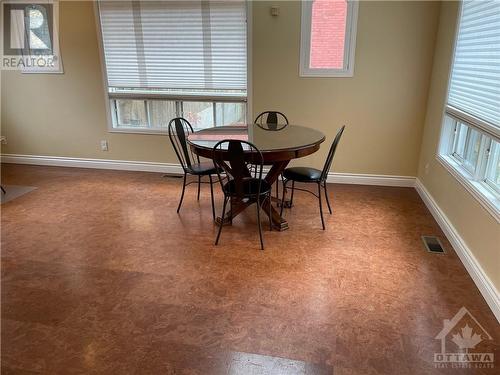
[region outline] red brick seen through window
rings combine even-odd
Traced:
[[[347,5],[346,0],[314,0],[312,6],[311,35],[310,64],[310,68],[318,68],[343,69]]]

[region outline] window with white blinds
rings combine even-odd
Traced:
[[[99,1],[99,10],[107,79],[110,92],[130,91],[135,92],[149,91],[164,92],[174,92],[222,96],[226,93],[233,96],[246,96],[247,82],[247,49],[246,2],[237,0],[223,1]]]
[[[452,63],[448,95],[438,152],[438,160],[483,206],[500,223],[500,1],[496,0],[465,0],[460,3],[459,21],[456,32],[455,51]]]
[[[500,137],[500,1],[496,0],[484,1],[472,1],[468,0],[462,2],[460,20],[455,49],[455,54],[452,68],[447,111],[451,114],[459,117],[486,132],[496,137]]]

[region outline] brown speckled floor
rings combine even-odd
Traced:
[[[195,200],[196,187],[189,187],[180,216],[175,213],[182,180],[162,178],[161,174],[48,167],[2,165],[2,183],[38,187],[34,191],[2,206],[2,374],[224,374],[374,374],[495,373],[495,370],[435,370],[432,355],[441,348],[435,337],[442,328],[443,319],[450,319],[464,305],[494,338],[487,348],[495,351],[497,371],[499,326],[473,282],[414,189],[344,185],[329,186],[335,214],[326,216],[327,230],[322,232],[315,199],[304,193],[296,192],[294,209],[285,211],[291,229],[284,232],[265,232],[266,251],[259,250],[254,208],[248,210],[235,221],[233,227],[224,227],[219,247],[212,246],[216,229],[212,222],[208,186],[203,187],[200,203]],[[422,248],[421,234],[440,236],[447,250],[446,256],[430,254]],[[216,203],[220,212],[221,195]]]

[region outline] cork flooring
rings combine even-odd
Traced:
[[[181,180],[151,173],[14,165],[2,165],[2,183],[38,187],[32,192],[1,205],[2,311],[1,355],[2,374],[370,374],[495,373],[495,369],[435,369],[433,359],[442,346],[435,337],[443,328],[443,319],[450,319],[464,306],[493,338],[484,341],[485,349],[494,352],[498,372],[499,325],[466,270],[414,189],[330,184],[329,191],[334,213],[325,215],[327,230],[322,232],[316,199],[306,193],[296,192],[293,209],[284,211],[291,229],[283,232],[270,232],[264,224],[266,249],[260,252],[254,207],[249,209],[223,230],[220,245],[213,246],[216,230],[212,220],[208,185],[203,186],[200,202],[196,201],[196,185],[189,186],[180,215],[175,212],[180,193]],[[420,235],[437,235],[445,245],[446,255],[430,254],[423,249]],[[217,188],[216,210],[221,211],[222,197]]]

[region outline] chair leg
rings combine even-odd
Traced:
[[[290,203],[290,209],[293,205],[294,189],[294,185],[295,181],[292,180],[292,188]]]
[[[330,205],[328,193],[326,181],[324,181],[324,187],[326,200],[330,215],[331,213],[332,215],[332,210]]]
[[[260,207],[261,209],[260,202],[260,197],[257,197],[257,217],[259,233],[261,248],[261,250],[264,250],[263,238],[262,234],[262,230],[260,218]]]
[[[283,216],[283,209],[285,200],[286,190],[286,185],[288,181],[287,180],[283,180],[283,186],[282,197],[280,211],[280,216]]]
[[[221,234],[222,228],[224,224],[224,220],[226,208],[228,197],[224,196],[224,200],[222,213],[221,220],[219,227],[218,232],[215,243],[215,245],[218,245],[219,239]]]
[[[232,197],[229,198],[230,202],[230,211],[232,214],[233,210],[233,204]],[[233,222],[233,217],[231,213],[230,219],[230,223],[232,226]]]
[[[201,177],[199,174],[198,179],[198,184],[197,197],[198,202],[200,198],[200,191],[201,181]]]
[[[269,204],[269,228],[271,232],[272,230],[272,218],[271,201],[271,193],[270,191],[268,196]]]
[[[214,201],[213,186],[213,182],[212,177],[210,174],[209,177],[210,188],[211,198],[211,202],[212,210],[213,220],[215,220],[215,212]]]
[[[280,177],[282,182],[284,179],[283,174],[280,174],[277,180],[276,181],[276,199],[280,200],[279,199],[279,185]]]
[[[322,207],[321,190],[321,184],[322,183],[318,182],[318,196],[320,212],[321,219],[322,225],[322,229],[325,230],[325,226],[324,221]]]
[[[183,184],[183,186],[180,201],[177,209],[177,213],[179,213],[183,200],[186,185],[186,181],[187,175],[188,174],[184,173]]]

